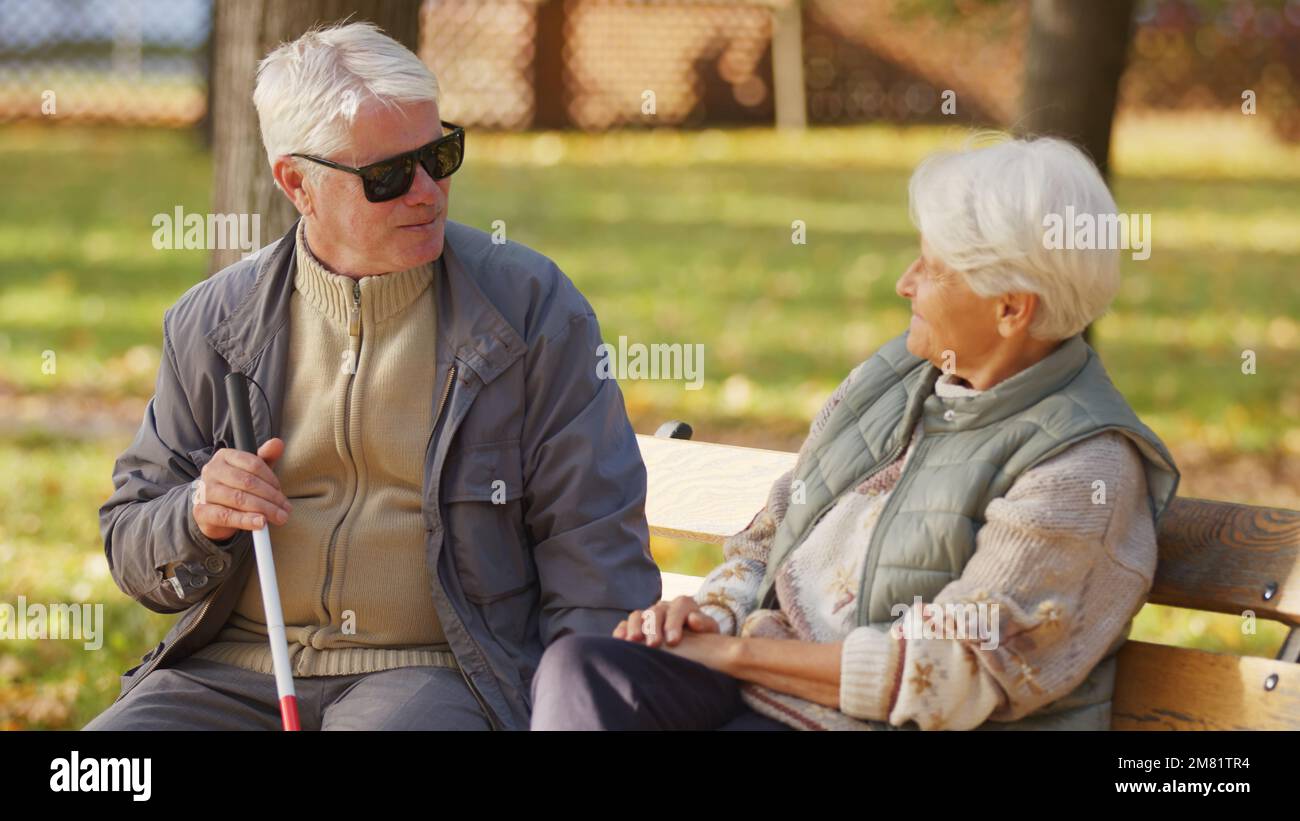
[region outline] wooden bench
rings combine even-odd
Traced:
[[[1292,628],[1276,659],[1230,655],[1129,640],[1120,652],[1113,706],[1112,729],[1139,730],[1178,729],[1300,729],[1300,535],[1300,512],[1205,500],[1176,498],[1160,523],[1158,569],[1148,601],[1152,603],[1241,616],[1246,611]],[[655,436],[637,436],[648,473],[647,516],[653,536],[717,543],[746,527],[765,502],[772,482],[795,463],[792,453],[687,441],[690,427],[670,422]],[[664,572],[663,598],[694,594],[702,578]]]

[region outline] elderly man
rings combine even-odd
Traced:
[[[303,729],[524,729],[530,720],[530,681],[545,647],[565,634],[608,634],[628,611],[657,601],[660,589],[644,516],[646,475],[617,383],[597,377],[598,322],[588,303],[551,260],[447,219],[451,175],[462,163],[464,131],[439,119],[437,81],[415,55],[367,23],[314,30],[272,52],[260,65],[254,97],[273,177],[302,215],[285,237],[190,289],[163,317],[163,362],[142,426],[114,469],[115,492],[99,513],[114,582],[151,611],[183,614],[162,642],[124,675],[121,696],[86,729],[276,729],[279,708],[250,531],[270,525]],[[221,381],[233,369],[255,379],[253,421],[261,446],[256,456],[232,449],[232,423]]]
[[[1118,248],[1060,250],[1043,236],[1048,217],[1068,212],[1115,214],[1116,206],[1095,167],[1076,148],[1060,140],[1040,138],[939,155],[916,169],[909,194],[921,252],[895,285],[913,311],[909,327],[850,373],[813,421],[794,468],[775,482],[764,509],[724,546],[725,561],[708,576],[697,594],[630,613],[610,637],[568,636],[548,649],[534,683],[533,728],[752,729],[1109,729],[1116,655],[1154,580],[1157,523],[1174,495],[1180,476],[1164,444],[1131,410],[1080,333],[1102,314],[1119,288]]]

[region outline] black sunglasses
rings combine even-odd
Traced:
[[[394,199],[407,193],[414,181],[417,160],[434,180],[440,180],[454,173],[462,164],[464,153],[464,127],[440,120],[440,126],[454,130],[422,147],[359,168],[355,168],[314,156],[295,153],[289,156],[303,158],[339,170],[361,176],[365,197],[372,202],[382,202]]]

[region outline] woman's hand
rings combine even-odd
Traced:
[[[676,644],[663,646],[662,650],[706,666],[716,671],[726,673],[734,676],[737,671],[738,654],[742,651],[741,644],[751,640],[726,635],[693,632],[683,636]]]
[[[619,623],[611,635],[628,641],[643,642],[648,646],[657,647],[665,642],[669,646],[675,645],[681,640],[684,629],[697,633],[720,633],[720,628],[716,621],[702,612],[692,596],[680,596],[670,601],[661,601],[646,610],[632,611],[627,619]]]

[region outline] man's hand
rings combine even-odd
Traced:
[[[239,530],[259,531],[268,521],[283,526],[293,506],[280,490],[280,483],[270,467],[284,454],[284,443],[279,437],[263,442],[256,455],[229,448],[219,449],[204,466],[193,495],[193,514],[200,531],[212,541],[226,541]]]
[[[671,601],[661,601],[646,610],[632,611],[627,619],[619,623],[611,635],[628,641],[643,642],[648,646],[655,647],[666,641],[669,646],[675,645],[682,639],[683,629],[698,633],[720,633],[720,628],[716,621],[702,612],[692,596],[680,596]]]

